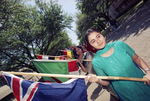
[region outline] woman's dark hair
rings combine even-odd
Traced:
[[[96,32],[101,33],[100,30],[93,28],[91,28],[87,30],[85,34],[85,40],[87,44],[91,46],[89,42],[88,37],[92,32]]]
[[[80,48],[84,54],[84,51],[82,47],[83,46],[78,45],[80,46],[75,46],[73,50],[74,57],[77,59],[78,57],[77,58],[78,55],[76,53],[76,48]]]

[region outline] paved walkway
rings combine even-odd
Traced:
[[[138,55],[150,66],[150,0],[148,3],[141,8],[135,13],[131,15],[120,25],[118,29],[119,31],[118,33],[114,31],[110,33],[106,36],[107,42],[111,42],[116,41],[118,40],[123,41],[133,48]],[[96,84],[94,83],[90,85],[87,90],[88,94],[88,101],[118,101],[112,96],[111,96],[109,92],[106,91],[108,90],[103,89]]]
[[[129,16],[119,27],[119,31],[118,33],[114,31],[110,33],[106,36],[107,40],[107,42],[111,42],[119,40],[123,41],[130,45],[141,58],[145,60],[145,61],[150,67],[150,0],[149,2],[135,13]],[[117,101],[117,99],[111,95],[110,94],[106,89],[102,89],[97,83],[93,83],[91,84],[87,82],[86,81],[87,85],[88,101]],[[14,101],[16,101],[15,98]]]
[[[150,67],[150,57],[149,59],[150,55],[150,1],[135,13],[129,16],[124,22],[124,23],[121,24],[118,30],[120,31],[118,33],[113,31],[113,32],[108,34],[106,38],[108,43],[109,42],[120,40],[123,41],[132,47],[139,56],[146,61],[146,62]]]

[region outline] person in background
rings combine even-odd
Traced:
[[[85,44],[84,43],[81,45],[84,52],[87,52],[88,51]]]
[[[150,92],[149,94],[150,88],[150,70],[149,66],[145,63],[143,59],[140,58],[130,46],[125,43],[121,41],[118,41],[106,44],[106,40],[103,36],[99,30],[92,28],[90,29],[88,29],[85,34],[85,39],[89,45],[98,50],[95,55],[92,62],[93,67],[96,72],[98,76],[108,76],[127,77],[142,78],[146,78],[147,80],[147,82],[128,81],[124,81],[120,80],[117,81],[113,80],[107,80],[97,79],[96,75],[92,74],[88,75],[85,79],[91,82],[97,82],[101,84],[106,86],[111,85],[111,86],[118,95],[122,101],[150,101]],[[145,73],[140,69],[136,67],[135,63],[145,71]]]
[[[114,20],[110,20],[109,22],[109,26],[110,26],[117,32],[118,32],[118,28],[117,30],[118,25],[117,21],[113,19]]]
[[[83,72],[87,73],[86,74],[90,73],[95,74],[95,72],[92,66],[92,60],[95,54],[91,52],[86,51],[88,52],[84,52],[83,48],[80,44],[79,46],[75,46],[73,50],[73,52],[75,59],[78,59],[76,61],[78,62]]]

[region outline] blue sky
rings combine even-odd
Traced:
[[[72,25],[72,30],[68,29],[66,29],[67,31],[67,33],[70,39],[72,39],[72,43],[76,44],[77,46],[79,44],[79,40],[77,40],[77,36],[75,32],[74,31],[76,28],[75,19],[75,15],[77,11],[78,10],[74,8],[76,8],[76,4],[75,6],[76,3],[75,0],[58,0],[58,4],[61,5],[62,5],[63,12],[64,11],[68,13],[68,14],[74,17],[74,19],[72,20],[74,20],[71,25]],[[33,5],[35,5],[34,0],[30,0],[26,3]],[[45,0],[46,2],[50,0]]]

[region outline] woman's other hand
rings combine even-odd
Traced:
[[[78,59],[76,59],[76,62],[80,63],[80,60]]]
[[[150,71],[147,71],[146,75],[142,78],[146,78],[147,80],[148,81],[144,82],[144,84],[148,83],[146,84],[150,85]]]
[[[97,76],[93,74],[89,74],[89,75],[85,77],[85,81],[86,80],[90,82],[94,82],[92,83],[98,82],[98,80]]]

